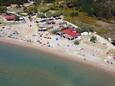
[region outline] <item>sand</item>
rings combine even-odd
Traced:
[[[35,50],[41,51],[47,53],[45,54],[50,54],[55,55],[59,57],[59,59],[63,59],[75,62],[78,62],[82,64],[80,65],[85,64],[83,65],[88,65],[92,67],[94,67],[100,70],[101,71],[103,71],[113,75],[115,75],[115,67],[111,66],[111,65],[104,62],[105,61],[92,60],[89,58],[90,59],[77,56],[71,55],[70,55],[66,52],[62,51],[64,50],[60,51],[62,50],[57,50],[53,48],[44,47],[36,46],[31,43],[29,43],[19,40],[21,41],[17,40],[8,38],[0,38],[0,42],[3,43],[10,44],[16,46],[24,47],[25,48],[29,48]]]

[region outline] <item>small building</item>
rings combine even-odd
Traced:
[[[16,20],[16,16],[14,15],[5,15],[4,18],[8,21],[14,20],[15,21]]]
[[[67,34],[63,34],[63,37],[69,40],[73,40],[75,38],[73,37],[72,36]]]
[[[82,32],[81,34],[82,36],[86,36],[90,34],[87,32]]]
[[[80,33],[73,28],[66,28],[68,29],[64,29],[62,32],[64,33],[63,37],[64,35],[64,38],[66,38],[70,40],[72,40],[78,37],[79,35],[80,37]],[[66,34],[66,35],[65,36],[65,34]]]

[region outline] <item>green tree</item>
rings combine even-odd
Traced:
[[[7,10],[8,9],[4,6],[0,6],[0,13],[5,13]]]
[[[52,34],[55,34],[60,31],[56,29],[51,31]]]
[[[0,6],[7,5],[5,6],[12,4],[22,5],[26,2],[28,2],[28,0],[0,0]]]
[[[96,43],[97,39],[96,36],[92,36],[90,40],[91,42]]]
[[[75,8],[73,8],[72,11],[73,12],[69,14],[71,15],[69,16],[74,17],[79,15],[79,10],[78,10]]]
[[[112,43],[115,47],[115,40],[112,40]]]
[[[93,32],[93,27],[91,27],[87,25],[83,25],[79,28],[78,29],[78,30],[80,33],[85,32]]]
[[[75,45],[79,45],[80,44],[78,40],[77,39],[74,43]]]

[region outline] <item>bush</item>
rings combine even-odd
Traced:
[[[43,14],[38,14],[37,16],[40,18],[45,18],[47,17]]]
[[[112,40],[112,43],[115,47],[115,40]]]
[[[73,8],[72,12],[70,14],[71,17],[78,16],[79,10],[78,10],[75,8]]]
[[[52,17],[53,15],[53,13],[49,12],[47,12],[46,15],[48,17]]]
[[[5,13],[7,10],[8,9],[4,6],[0,6],[0,13]]]
[[[39,9],[39,11],[45,13],[49,11],[49,8],[45,8],[45,6],[43,9],[43,7]]]
[[[50,13],[52,12],[48,12],[46,13],[47,17],[58,16],[59,16],[63,14],[60,12]]]
[[[90,40],[91,42],[96,43],[97,39],[96,36],[92,36]]]
[[[74,43],[75,45],[79,45],[79,41],[77,39]]]
[[[60,8],[56,5],[52,5],[48,7],[50,8],[48,9],[53,10],[58,10]]]
[[[45,13],[49,11],[49,9],[42,9],[41,12]]]
[[[62,12],[58,12],[60,11],[56,12],[52,15],[54,16],[58,16],[62,15]]]
[[[60,31],[56,29],[55,30],[51,30],[53,31],[50,33],[55,34]]]
[[[33,12],[37,13],[38,11],[38,7],[34,5],[31,5],[27,7],[24,7],[24,12],[31,13],[29,12]]]
[[[70,15],[71,17],[78,16],[78,12],[72,12]]]
[[[81,26],[78,30],[80,33],[85,32],[94,32],[93,29],[94,28],[87,25],[82,25],[84,26]]]

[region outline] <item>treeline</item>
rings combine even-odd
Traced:
[[[40,4],[41,2],[46,3],[52,3],[56,0],[34,0],[36,4],[37,3]]]
[[[0,6],[9,6],[11,4],[22,4],[28,1],[26,0],[0,0]]]
[[[56,1],[57,2],[64,1],[67,6],[70,7],[75,7],[80,10],[83,11],[87,12],[89,15],[93,15],[98,17],[105,18],[107,19],[112,17],[115,16],[115,0],[34,0],[35,2],[39,4],[39,3],[44,2],[48,3],[52,3]],[[22,4],[26,2],[28,2],[28,0],[0,0],[0,6],[8,5],[13,4],[17,4],[18,5]]]
[[[24,3],[29,1],[33,1],[37,3],[45,2],[46,3],[51,3],[55,1],[56,0],[0,0],[0,6],[9,6],[11,4],[24,4]]]
[[[115,0],[35,0],[35,1],[40,3],[41,2],[51,2],[49,3],[54,2],[56,2],[54,1],[58,2],[62,1],[60,2],[64,1],[67,6],[70,7],[75,7],[80,10],[83,11],[87,12],[89,15],[98,17],[102,18],[106,18],[107,19],[112,17],[115,16]]]
[[[111,16],[115,16],[115,0],[65,0],[67,4],[68,5],[79,8],[81,11],[85,11],[86,12],[90,15],[94,15],[98,17],[107,18],[107,19],[113,17]]]

